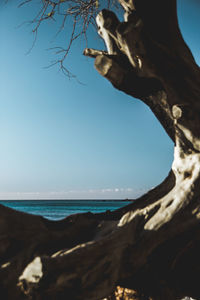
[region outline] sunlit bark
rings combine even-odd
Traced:
[[[199,283],[200,267],[199,253],[200,249],[200,139],[200,71],[182,37],[178,26],[175,0],[162,1],[158,0],[119,0],[125,11],[124,22],[120,22],[112,11],[104,10],[96,17],[100,36],[104,39],[108,51],[85,49],[85,55],[95,58],[95,67],[99,73],[111,82],[114,87],[145,102],[151,109],[175,144],[174,159],[169,175],[163,183],[127,207],[111,213],[75,215],[60,222],[51,222],[38,217],[30,216],[1,207],[1,260],[1,290],[6,294],[5,299],[47,299],[98,300],[108,297],[118,285],[138,291],[142,295],[157,300],[173,300],[188,296],[200,299],[200,287]]]

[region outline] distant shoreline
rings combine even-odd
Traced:
[[[7,201],[91,201],[96,202],[94,201],[108,202],[106,201],[113,202],[131,202],[135,200],[131,199],[3,199],[5,200],[0,200],[0,202]]]

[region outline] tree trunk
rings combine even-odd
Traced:
[[[114,87],[145,102],[151,109],[175,144],[172,168],[166,180],[160,185],[126,207],[110,213],[74,215],[59,222],[52,222],[36,216],[30,216],[1,207],[0,213],[2,224],[0,230],[2,242],[0,246],[1,255],[0,288],[5,295],[4,299],[31,299],[44,300],[48,299],[99,300],[110,296],[117,285],[137,291],[146,298],[150,297],[155,300],[174,300],[189,296],[200,300],[200,287],[199,283],[200,267],[200,143],[200,70],[182,37],[178,26],[175,0],[118,0],[125,10],[125,22],[120,22],[112,11],[104,10],[97,15],[98,32],[104,40],[108,51],[86,49],[84,54],[95,58],[95,66],[99,73],[110,81]]]

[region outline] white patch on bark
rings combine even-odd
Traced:
[[[103,39],[106,45],[106,46],[108,53],[109,54],[113,54],[114,51],[113,46],[113,42],[109,35],[107,31],[104,27],[104,21],[103,16],[101,11],[97,16],[96,18],[96,22],[98,27],[98,33]]]
[[[54,258],[58,256],[63,256],[73,252],[77,250],[81,250],[79,249],[84,248],[89,245],[94,244],[94,242],[93,241],[89,241],[91,242],[84,243],[76,246],[70,249],[67,249],[61,250],[53,254],[51,257]]]
[[[135,8],[133,1],[125,0],[119,0],[119,2],[122,6],[126,12],[130,12],[136,9]]]
[[[8,262],[6,263],[5,263],[1,265],[1,269],[7,268],[7,267],[12,263]]]
[[[189,297],[185,297],[180,300],[196,300],[193,298]]]
[[[185,155],[182,150],[178,142],[174,151],[174,161],[172,165],[172,169],[176,177],[176,184],[174,188],[163,198],[153,205],[154,206],[160,202],[160,208],[152,218],[145,224],[144,229],[149,230],[156,230],[160,227],[165,223],[169,222],[178,211],[190,203],[191,199],[198,188],[200,180],[200,153],[193,153]]]
[[[131,221],[135,216],[138,212],[139,211],[136,211],[132,212],[134,211],[130,211],[128,212],[122,216],[117,226],[120,227],[121,227],[125,225]]]
[[[147,222],[144,227],[145,230],[157,230],[166,223],[170,221],[176,213],[177,213],[183,208],[187,206],[193,198],[194,194],[196,194],[199,189],[200,179],[200,154],[192,152],[191,154],[185,154],[182,149],[178,141],[174,150],[174,161],[172,165],[172,169],[176,178],[176,184],[172,190],[166,195],[160,199],[156,202],[150,205],[144,209],[138,210],[132,212],[130,211],[125,214],[120,220],[117,227],[121,227],[132,221],[137,215],[144,215],[144,219],[147,219],[148,215],[152,213],[152,215]],[[196,217],[199,217],[200,213],[195,211]],[[199,193],[200,196],[200,190]]]
[[[43,275],[42,268],[42,264],[41,259],[40,257],[36,257],[25,269],[22,274],[19,278],[19,281],[23,281],[24,280],[28,282],[35,283],[39,282]]]
[[[200,151],[200,141],[199,137],[195,136],[191,131],[182,125],[180,124],[178,124],[178,127],[183,131],[185,136],[192,144],[194,148],[198,151]],[[196,124],[195,122],[194,124]]]

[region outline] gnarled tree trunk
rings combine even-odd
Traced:
[[[125,22],[120,22],[112,11],[104,10],[97,15],[98,32],[105,41],[108,52],[92,49],[86,49],[84,54],[95,58],[95,66],[99,73],[110,81],[114,87],[142,100],[149,106],[175,144],[174,159],[170,173],[164,182],[148,193],[128,206],[111,213],[74,215],[59,222],[52,222],[33,216],[29,216],[4,208],[0,211],[2,223],[0,230],[2,242],[0,247],[2,262],[0,277],[1,281],[0,288],[6,294],[5,299],[46,299],[99,300],[109,296],[117,285],[133,289],[146,296],[156,300],[173,300],[189,296],[200,300],[200,286],[199,282],[200,268],[200,112],[200,70],[182,37],[178,26],[175,0],[118,0],[125,10]],[[8,227],[15,223],[13,230],[8,233]]]

